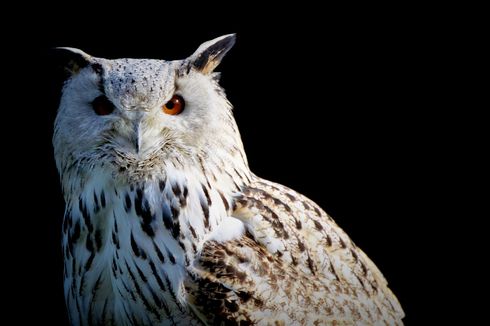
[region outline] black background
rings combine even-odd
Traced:
[[[442,266],[449,258],[439,237],[446,234],[456,205],[448,194],[454,186],[448,177],[452,172],[446,163],[448,149],[454,145],[454,139],[444,127],[450,115],[440,103],[441,82],[452,73],[444,68],[449,60],[441,50],[449,27],[432,20],[432,14],[406,8],[395,8],[388,14],[378,8],[349,8],[341,10],[310,8],[289,8],[288,13],[241,7],[231,8],[228,14],[203,14],[198,20],[188,15],[187,8],[160,11],[156,8],[103,13],[93,6],[40,15],[36,19],[21,22],[28,29],[12,37],[17,59],[22,58],[24,69],[17,71],[16,85],[28,85],[30,92],[15,95],[14,104],[28,103],[29,110],[11,110],[12,119],[23,121],[25,129],[14,132],[12,151],[22,158],[11,164],[5,177],[18,170],[10,192],[17,208],[15,223],[11,236],[15,241],[4,251],[12,256],[10,264],[15,282],[20,285],[9,298],[13,308],[10,313],[14,320],[44,324],[64,324],[66,316],[63,298],[60,235],[63,203],[52,153],[51,137],[62,81],[48,50],[56,45],[77,47],[92,55],[109,58],[125,57],[171,59],[181,59],[191,54],[202,42],[227,33],[237,33],[237,42],[217,70],[222,72],[221,82],[235,108],[235,114],[252,170],[261,177],[284,184],[308,196],[323,207],[380,268],[406,312],[405,324],[414,325],[441,319],[452,306],[443,304],[452,291],[442,286],[447,276]],[[245,19],[234,19],[243,14]]]

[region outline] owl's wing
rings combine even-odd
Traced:
[[[404,314],[396,298],[387,286],[386,280],[374,264],[349,238],[314,202],[286,187],[260,179],[256,180],[235,199],[233,217],[243,222],[246,231],[239,237],[226,241],[210,240],[205,243],[194,267],[194,272],[186,287],[191,307],[200,318],[211,324],[225,324],[230,321],[245,325],[252,323],[277,325],[304,324],[318,325],[323,324],[387,324],[391,325],[400,324]]]

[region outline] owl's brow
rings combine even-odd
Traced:
[[[103,75],[104,70],[103,66],[99,63],[95,62],[97,63],[93,63],[90,65],[93,70],[99,77],[98,85],[97,85],[100,92],[105,96],[105,90],[103,84],[104,84]]]

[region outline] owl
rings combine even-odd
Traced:
[[[235,42],[235,35],[226,35],[204,43],[188,58],[174,61],[135,59],[110,60],[91,56],[78,49],[66,48],[58,49],[68,60],[69,77],[64,84],[53,135],[54,154],[66,205],[63,223],[64,291],[70,322],[74,325],[401,325],[404,313],[382,274],[373,263],[317,204],[285,186],[262,179],[251,172],[229,101],[219,83],[219,74],[213,71]]]

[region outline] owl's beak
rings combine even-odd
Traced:
[[[142,141],[141,129],[142,131],[141,124],[141,119],[137,119],[133,124],[133,144],[136,152],[138,155],[141,149]]]

